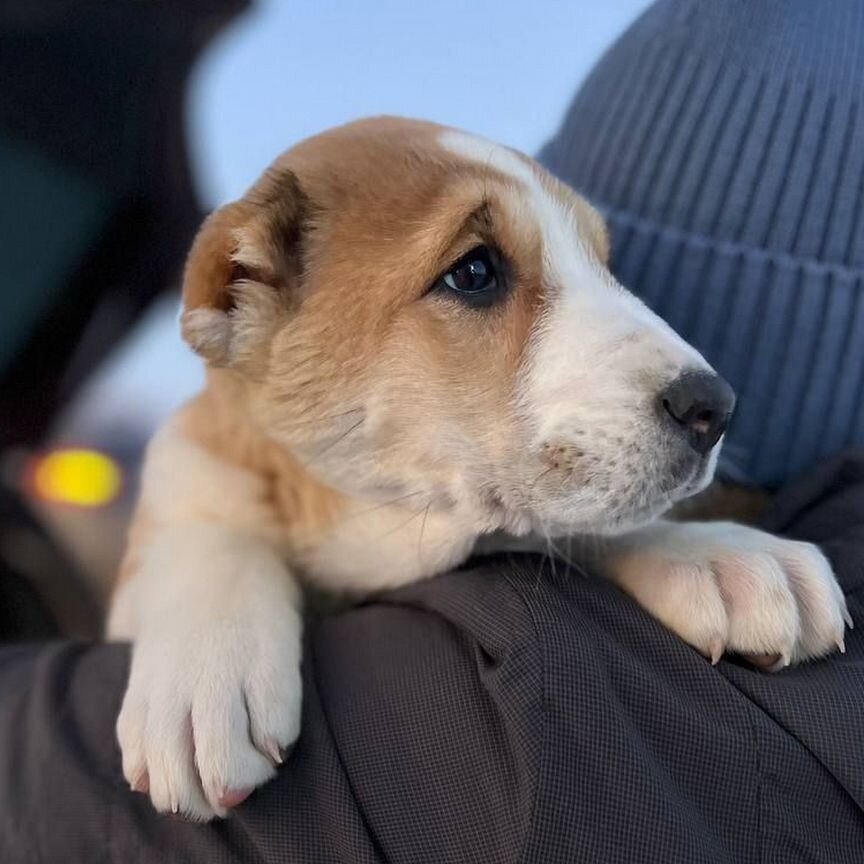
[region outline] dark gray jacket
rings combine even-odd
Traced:
[[[528,558],[488,560],[468,570],[404,589],[372,604],[322,621],[310,635],[305,667],[305,712],[301,741],[280,774],[224,822],[198,826],[154,813],[148,800],[126,789],[113,730],[127,671],[128,653],[124,646],[25,645],[0,649],[0,862],[117,862],[345,862],[600,864],[860,862],[864,859],[864,458],[849,457],[817,472],[778,497],[769,527],[823,543],[849,595],[850,609],[861,626],[848,636],[846,655],[768,676],[727,660],[714,668],[608,584]]]

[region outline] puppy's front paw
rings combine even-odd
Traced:
[[[223,528],[186,528],[149,546],[140,571],[118,594],[109,630],[116,633],[124,621],[135,620],[135,637],[129,683],[116,728],[126,777],[133,789],[148,792],[157,809],[203,820],[223,815],[274,774],[276,766],[299,733],[301,697],[300,665],[302,624],[298,589],[276,553],[260,543],[233,535]]]
[[[748,656],[759,665],[778,668],[844,648],[845,624],[852,624],[843,595],[827,559],[815,545],[780,538],[732,523],[661,523],[635,535],[639,538],[627,543],[608,561],[613,579],[670,629],[715,662],[726,651]]]
[[[181,813],[192,819],[203,820],[225,815],[229,808],[241,802],[255,788],[272,777],[285,749],[294,742],[299,732],[301,693],[297,634],[262,632],[226,623],[207,632],[188,633],[188,640],[144,638],[134,649],[131,677],[117,725],[125,777],[133,788],[148,793],[160,812]]]

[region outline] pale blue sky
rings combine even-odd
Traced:
[[[648,3],[644,0],[441,0],[423,3],[394,0],[271,0],[261,3],[212,47],[198,68],[190,92],[190,127],[198,184],[207,201],[215,204],[239,195],[273,157],[294,142],[326,128],[360,116],[387,113],[417,116],[457,126],[532,153],[553,133],[571,94],[605,47]]]
[[[194,175],[204,204],[209,208],[237,197],[280,151],[310,134],[357,117],[383,113],[411,115],[453,125],[532,153],[553,133],[575,89],[608,44],[645,8],[650,0],[441,0],[412,4],[405,0],[264,0],[219,38],[195,69],[188,96],[189,134]],[[199,361],[179,342],[175,302],[161,303],[95,378],[64,425],[65,434],[84,439],[121,419],[139,426],[151,427],[198,388],[202,379]]]

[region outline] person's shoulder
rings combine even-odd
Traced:
[[[440,669],[452,664],[460,668],[476,663],[478,657],[501,668],[515,655],[536,660],[535,671],[539,670],[540,657],[534,617],[519,588],[518,567],[513,561],[496,557],[472,562],[467,568],[387,592],[340,614],[328,616],[316,623],[310,641],[317,672],[355,680],[373,674],[375,686],[401,687],[403,681],[413,681],[424,668]],[[446,687],[463,686],[448,672]]]
[[[326,720],[329,735],[367,822],[383,848],[415,860],[475,860],[516,861],[526,835],[536,783],[543,712],[543,648],[535,633],[532,615],[511,582],[508,562],[492,560],[398,590],[317,623],[310,635],[306,675]]]

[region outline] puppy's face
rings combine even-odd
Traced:
[[[245,381],[256,422],[287,447],[319,478],[349,495],[457,513],[477,531],[612,532],[647,521],[711,480],[722,423],[714,421],[732,405],[711,403],[703,391],[681,397],[680,381],[708,381],[710,371],[702,358],[615,281],[607,269],[608,240],[599,215],[525,156],[462,133],[408,120],[378,119],[355,123],[305,141],[282,156],[242,200],[210,216],[194,246],[186,273],[184,331],[192,346],[216,364],[229,366]]]

